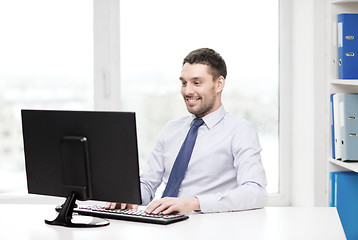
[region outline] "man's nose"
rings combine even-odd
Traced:
[[[185,95],[192,95],[194,92],[194,88],[192,84],[187,84],[185,88],[185,92],[184,90]]]

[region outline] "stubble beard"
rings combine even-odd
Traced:
[[[206,115],[211,112],[214,107],[215,101],[208,103],[203,102],[203,98],[200,97],[200,105],[196,106],[190,106],[186,101],[186,97],[184,97],[185,102],[187,107],[188,112],[192,114],[193,114],[198,117],[202,117]]]

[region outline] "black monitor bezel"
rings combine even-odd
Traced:
[[[25,163],[28,192],[34,194],[63,197],[67,198],[75,193],[75,198],[81,200],[93,200],[137,204],[141,204],[137,136],[135,112],[75,111],[47,110],[33,110],[25,109],[21,111],[22,116]],[[75,141],[85,138],[88,149],[89,176],[90,183],[86,182],[85,191],[81,193],[81,191],[64,185],[64,172],[62,160],[63,142],[66,137],[74,137]],[[87,150],[80,147],[76,151]]]

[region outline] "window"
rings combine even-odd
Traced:
[[[262,147],[262,159],[267,173],[268,183],[268,192],[273,193],[279,193],[279,122],[279,63],[278,59],[279,53],[279,12],[278,0],[238,1],[186,0],[176,1],[154,0],[121,0],[120,5],[120,50],[121,62],[120,67],[122,96],[121,105],[123,110],[137,111],[138,134],[141,163],[145,162],[153,146],[155,138],[168,120],[187,115],[186,107],[181,97],[179,77],[183,58],[192,50],[203,47],[209,47],[219,52],[227,62],[228,74],[223,95],[223,103],[227,111],[251,121],[257,126]]]
[[[98,1],[13,0],[0,2],[0,26],[3,36],[0,40],[0,139],[0,181],[8,183],[0,186],[0,194],[19,191],[26,192],[21,130],[20,108],[65,109],[92,109],[93,92],[99,96],[100,87],[93,88],[93,72],[100,72],[97,84],[103,79],[105,97],[117,99],[114,95],[117,78],[110,85],[107,78],[113,77],[112,71],[119,71],[121,88],[117,94],[121,96],[120,110],[137,111],[138,135],[141,165],[145,162],[159,132],[167,121],[188,114],[180,94],[180,83],[178,79],[180,73],[182,60],[189,51],[202,47],[210,47],[219,52],[225,59],[228,67],[228,74],[223,96],[223,103],[227,111],[251,121],[257,126],[263,150],[262,157],[268,179],[268,192],[274,193],[280,192],[279,131],[279,67],[278,63],[279,47],[279,12],[278,0],[239,1],[187,0],[176,1],[154,0],[121,0],[118,9],[116,4],[120,0]],[[100,12],[104,15],[95,15],[95,21],[95,41],[99,36],[116,40],[93,44],[93,2],[95,7],[95,13]],[[120,66],[106,57],[111,54],[115,56],[113,49],[116,45],[120,46]],[[107,18],[116,29],[110,28],[111,35],[101,34],[107,30],[100,18]],[[103,61],[113,65],[106,69],[96,70]],[[93,48],[98,50],[96,59],[97,63],[93,66]],[[108,11],[101,12],[104,5],[108,6]],[[120,26],[115,25],[119,14]],[[120,32],[120,39],[116,39],[116,32]]]
[[[24,156],[22,142],[21,119],[21,109],[45,109],[88,110],[93,108],[93,2],[85,0],[78,0],[74,1],[66,0],[57,1],[53,0],[13,0],[13,1],[0,1],[0,27],[1,31],[0,46],[0,140],[0,194],[9,194],[26,193],[26,183],[24,167]]]

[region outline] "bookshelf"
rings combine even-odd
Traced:
[[[353,86],[358,86],[358,79],[356,80],[341,80],[333,79],[332,81],[331,79],[331,84],[336,84],[338,86],[343,85],[350,86],[355,87]]]
[[[333,159],[331,158],[329,161],[330,163],[340,167],[346,169],[350,171],[353,171],[358,172],[358,162],[343,162],[339,160]]]
[[[329,39],[328,52],[328,60],[327,64],[328,74],[327,78],[329,79],[329,94],[334,93],[358,93],[358,79],[346,80],[342,80],[338,79],[338,59],[337,36],[337,14],[342,13],[358,13],[358,0],[327,0],[328,4],[327,12],[328,20],[327,31]],[[328,141],[330,152],[329,150],[328,163],[328,172],[337,171],[353,171],[358,172],[358,162],[343,162],[332,158],[331,143],[332,142]],[[331,136],[330,129],[329,130],[329,136]],[[329,99],[329,96],[326,97]]]

